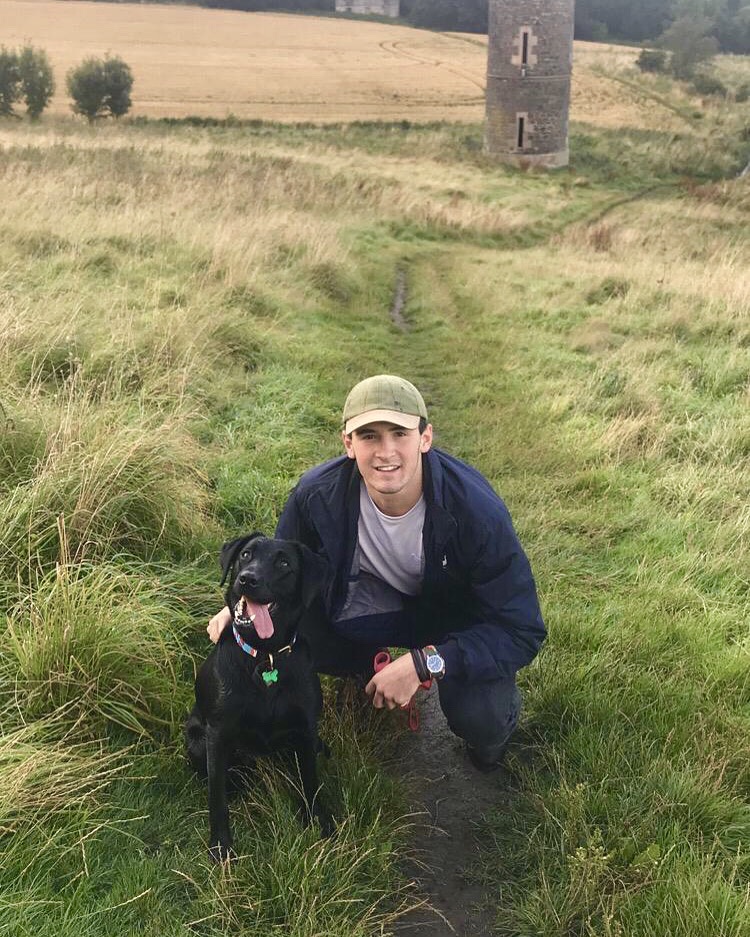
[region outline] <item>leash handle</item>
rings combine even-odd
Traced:
[[[416,705],[416,694],[414,694],[405,708],[408,708],[408,726],[411,731],[415,732],[419,730],[420,722],[418,709]],[[384,650],[376,653],[373,660],[374,673],[378,673],[391,663],[392,659],[390,653]],[[427,690],[431,689],[432,681],[432,677],[429,680],[420,682],[420,688]]]

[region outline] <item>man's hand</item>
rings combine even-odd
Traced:
[[[225,606],[215,616],[210,619],[207,630],[210,640],[216,645],[223,631],[228,625],[232,618],[229,608]]]
[[[373,705],[377,708],[385,707],[391,710],[398,707],[405,708],[419,687],[420,682],[410,653],[406,653],[395,660],[373,676],[365,688],[366,694],[372,699]]]

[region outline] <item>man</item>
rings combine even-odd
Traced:
[[[345,401],[342,434],[345,454],[305,473],[289,497],[277,527],[277,537],[301,541],[328,560],[332,572],[324,592],[321,628],[310,636],[319,673],[370,676],[365,690],[375,707],[405,707],[426,676],[436,677],[441,707],[452,731],[466,742],[468,755],[476,767],[487,772],[499,766],[519,715],[521,701],[515,680],[516,671],[533,660],[546,635],[530,567],[505,506],[479,471],[432,446],[433,434],[423,397],[412,383],[392,375],[377,375],[355,385]],[[372,677],[374,653],[387,645],[410,649]],[[231,619],[226,608],[212,619],[207,630],[214,641]]]

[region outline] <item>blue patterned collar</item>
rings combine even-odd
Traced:
[[[257,657],[259,653],[258,649],[254,648],[246,642],[242,638],[234,624],[232,624],[233,631],[235,639],[239,647],[246,653],[252,657]],[[286,652],[291,652],[298,636],[295,634],[290,643],[284,647],[275,652],[277,655]],[[270,652],[267,652],[271,661],[273,661],[273,657]]]
[[[242,639],[235,625],[233,623],[233,632],[237,643],[241,649],[252,657],[256,657],[258,654],[258,650],[254,648]]]

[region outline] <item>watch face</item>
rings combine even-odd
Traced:
[[[444,662],[441,656],[437,654],[427,656],[426,663],[427,668],[430,673],[441,673],[444,667]]]

